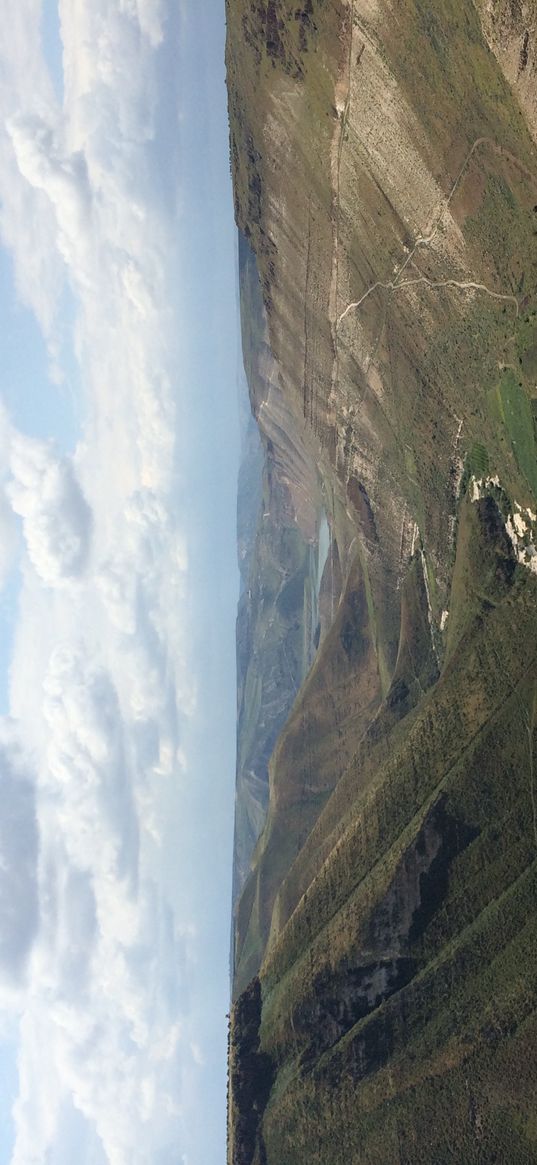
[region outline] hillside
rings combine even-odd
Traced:
[[[234,1002],[230,1030],[229,1162],[235,1165],[537,1162],[537,1004],[537,807],[534,766],[537,671],[537,8],[520,0],[265,0],[228,0],[227,59],[232,163],[237,224],[255,257],[262,294],[262,329],[251,335],[252,298],[243,297],[243,344],[253,412],[278,485],[266,479],[264,506],[305,545],[318,546],[321,515],[327,515],[330,542],[317,597],[318,631],[299,692],[290,692],[270,757],[268,810],[234,919]],[[251,371],[270,356],[270,393]],[[263,581],[265,566],[254,551],[256,578]],[[284,481],[286,505],[274,502]]]
[[[242,582],[237,621],[238,716],[233,898],[235,904],[248,875],[253,849],[264,824],[268,803],[268,762],[301,684],[310,668],[321,633],[319,606],[320,545],[319,534],[324,521],[317,469],[309,465],[298,440],[295,444],[279,389],[277,367],[270,353],[267,323],[255,257],[244,238],[239,237],[239,267],[244,361],[255,415],[266,418],[261,441],[253,413],[244,435],[238,495],[239,562]]]

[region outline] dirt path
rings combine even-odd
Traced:
[[[388,281],[378,281],[367,290],[359,301],[350,303],[339,317],[337,323],[337,328],[352,309],[358,309],[373,292],[380,288],[394,292],[423,283],[434,289],[438,288],[453,287],[463,290],[475,290],[480,291],[495,299],[512,303],[515,307],[517,317],[520,309],[518,301],[514,295],[496,292],[485,285],[472,281],[463,281],[450,278],[444,280],[434,281],[423,275],[400,282],[396,280]]]
[[[435,281],[421,274],[415,278],[401,282],[401,278],[405,270],[413,260],[419,247],[430,246],[437,234],[442,220],[454,197],[471,160],[476,150],[485,144],[517,166],[534,183],[535,178],[517,158],[487,136],[476,139],[468,153],[449,191],[438,212],[433,226],[428,234],[418,236],[413,247],[393,280],[385,281],[376,281],[364,294],[360,299],[349,304],[337,319],[336,330],[351,310],[357,310],[373,292],[380,288],[393,292],[411,286],[423,283],[432,288],[456,287],[462,290],[476,290],[486,294],[495,299],[511,303],[515,306],[517,317],[520,310],[519,303],[514,295],[496,292],[485,285],[471,280],[457,280],[452,278]]]
[[[419,236],[416,240],[413,248],[400,269],[397,278],[398,280],[407,266],[412,260],[418,247],[430,245],[436,236],[445,213],[448,209],[476,150],[485,145],[489,146],[497,154],[502,157],[506,157],[510,162],[518,167],[531,181],[535,183],[535,178],[519,160],[503,147],[499,146],[493,139],[485,136],[476,139],[468,153],[458,173],[446,198],[439,211],[433,227],[427,236]]]

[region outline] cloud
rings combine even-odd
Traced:
[[[6,479],[8,471],[12,430],[9,418],[1,400],[0,401],[0,590],[14,565],[18,547],[18,540],[16,520],[5,490]]]
[[[0,869],[0,972],[0,1007],[19,1024],[19,1084],[11,1165],[70,1165],[75,1156],[82,1165],[170,1165],[182,1157],[189,1119],[198,1129],[198,1160],[213,1165],[207,1145],[207,1105],[217,1108],[216,1090],[206,1093],[215,1055],[213,927],[215,908],[205,887],[222,870],[213,841],[222,823],[220,783],[229,760],[218,747],[219,690],[210,713],[210,730],[192,731],[199,710],[200,666],[193,644],[199,601],[193,576],[192,529],[198,538],[203,507],[189,501],[184,466],[192,461],[189,413],[206,428],[184,353],[186,341],[176,318],[178,263],[176,124],[169,124],[177,73],[184,67],[168,30],[178,27],[181,5],[158,0],[59,0],[64,66],[64,101],[58,102],[41,55],[39,0],[8,0],[0,33],[0,231],[12,254],[19,293],[39,321],[52,361],[61,361],[66,320],[60,312],[64,288],[71,294],[73,355],[80,367],[82,424],[78,444],[68,457],[51,444],[25,436],[0,417],[0,459],[7,468],[5,496],[23,528],[20,610],[10,677],[10,726],[30,759],[20,766],[11,743],[6,753],[5,788],[13,807],[12,837],[0,833],[0,858],[5,864],[5,893]],[[216,653],[211,612],[207,614],[207,657]],[[218,917],[224,916],[225,871],[219,885]],[[227,999],[225,941],[219,972]],[[8,984],[16,975],[21,987],[9,997]],[[215,583],[224,571],[220,557],[214,564]],[[199,458],[212,456],[205,442]]]
[[[140,932],[145,937],[133,953],[116,937],[102,932],[92,913],[89,883],[70,873],[67,877],[63,864],[57,914],[62,921],[53,946],[35,948],[32,1001],[21,1020],[20,1091],[15,1113],[18,1135],[12,1160],[13,1165],[48,1160],[47,1154],[61,1138],[66,1108],[72,1107],[102,1144],[105,1161],[113,1165],[141,1165],[161,1157],[171,1162],[177,1152],[177,1124],[180,1090],[179,1054],[183,1030],[181,1022],[171,1014],[159,968],[169,971],[172,957],[181,968],[181,947],[169,948],[162,933],[165,923],[149,884],[139,902]],[[67,948],[72,946],[72,921],[80,937],[76,956],[86,964],[86,975],[73,974],[72,949],[66,959]],[[77,909],[84,906],[89,915],[81,921]],[[64,932],[70,918],[70,942]],[[43,1081],[45,1047],[47,1073]],[[154,990],[148,992],[148,978]]]
[[[53,210],[45,194],[30,186],[19,169],[7,130],[8,121],[24,112],[48,118],[53,117],[57,104],[53,88],[42,53],[40,36],[41,0],[5,0],[0,31],[0,107],[2,111],[0,122],[0,231],[4,243],[12,252],[18,291],[24,303],[33,309],[46,337],[52,335],[63,275],[63,263],[56,247],[56,228]]]
[[[1,84],[0,198],[2,235],[12,250],[19,290],[36,315],[56,361],[62,283],[68,283],[76,305],[74,344],[86,395],[84,431],[72,457],[8,428],[9,504],[22,521],[26,554],[11,686],[12,707],[35,755],[34,782],[23,787],[39,850],[27,845],[28,875],[14,853],[12,865],[21,871],[17,905],[27,895],[26,932],[18,908],[5,954],[6,965],[27,967],[28,987],[16,1006],[20,1009],[19,1080],[12,1165],[42,1165],[49,1160],[70,1161],[68,1128],[77,1127],[79,1158],[120,1165],[175,1161],[181,1136],[181,1079],[191,1060],[187,993],[181,993],[191,939],[185,940],[159,873],[159,847],[165,834],[169,800],[161,795],[174,776],[183,720],[192,713],[192,683],[184,623],[188,554],[174,496],[179,474],[175,442],[177,353],[170,290],[175,272],[175,226],[165,209],[153,152],[159,89],[157,55],[165,33],[166,4],[104,1],[59,5],[65,58],[64,103],[60,108],[43,68],[34,33],[40,22],[39,5],[27,0],[14,10],[14,43],[0,31],[0,56],[10,75],[10,85]]]
[[[72,154],[63,151],[59,142],[55,125],[41,116],[35,114],[30,116],[20,115],[9,122],[7,126],[19,172],[31,187],[47,196],[56,215],[58,248],[67,265],[79,258],[83,247],[89,247],[90,235],[87,226],[91,213],[91,194],[84,155],[80,151]]]
[[[13,567],[16,559],[18,542],[16,525],[12,509],[4,490],[0,485],[0,590]]]
[[[0,55],[10,63],[11,85],[3,94],[4,148],[0,150],[0,201],[3,205],[3,234],[12,252],[22,298],[35,310],[48,340],[52,363],[56,363],[62,283],[68,284],[78,306],[76,345],[93,403],[92,419],[98,427],[107,477],[114,493],[119,489],[114,467],[130,464],[146,485],[168,486],[172,467],[175,406],[172,386],[176,340],[171,306],[170,272],[175,253],[175,227],[164,207],[167,174],[162,188],[153,153],[159,92],[158,47],[164,34],[166,5],[101,2],[59,5],[64,46],[65,100],[59,105],[35,48],[32,54],[20,44],[24,64],[31,54],[32,72],[13,65],[13,47],[0,31]],[[135,486],[135,475],[121,483],[126,491]],[[37,26],[36,5],[25,0]],[[110,408],[109,393],[112,385],[117,407]]]
[[[24,977],[27,958],[38,928],[37,860],[38,854],[38,831],[36,818],[35,791],[17,747],[10,739],[9,726],[5,726],[0,741],[0,801],[2,808],[0,819],[0,972],[14,983]]]
[[[72,641],[52,652],[44,682],[43,712],[48,726],[46,754],[36,773],[40,851],[38,883],[40,929],[32,947],[29,968],[30,988],[21,1019],[19,1065],[20,1090],[15,1110],[17,1136],[11,1165],[42,1165],[65,1135],[66,1112],[75,1109],[87,1131],[88,1146],[96,1136],[108,1165],[141,1165],[149,1160],[173,1161],[177,1146],[182,1064],[189,1055],[178,982],[186,969],[187,947],[149,861],[151,839],[136,806],[137,754],[130,747],[131,735],[111,676],[80,641],[76,650]],[[46,1084],[42,1084],[46,1048]]]
[[[24,534],[30,559],[42,580],[50,586],[58,585],[80,574],[85,567],[91,536],[91,513],[75,475],[71,460],[56,454],[51,445],[14,433],[11,445],[10,463],[11,477],[7,487],[7,494],[15,513],[22,517]]]
[[[125,728],[113,682],[105,670],[89,663],[82,646],[78,652],[71,646],[53,651],[44,685],[44,713],[49,729],[47,764],[40,777],[40,786],[54,811],[57,838],[61,834],[65,851],[74,866],[83,871],[92,870],[97,912],[102,930],[111,929],[127,942],[136,929],[130,889],[136,884],[138,856],[138,824],[135,813],[125,738]],[[114,900],[110,902],[110,885],[114,886]]]

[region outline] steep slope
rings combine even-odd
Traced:
[[[297,481],[314,465],[331,532],[321,598],[324,632],[317,655],[271,754],[268,816],[236,914],[234,1005],[230,1035],[230,1162],[244,1165],[355,1162],[537,1161],[535,1007],[537,801],[534,778],[537,628],[537,333],[537,199],[535,7],[516,0],[356,0],[352,3],[278,0],[250,4],[228,3],[228,86],[237,221],[256,254],[278,389],[274,397],[292,436]],[[256,1020],[246,1042],[262,1083],[244,1122],[243,1014],[255,996]],[[287,445],[275,436],[276,461]]]

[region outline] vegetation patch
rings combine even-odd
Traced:
[[[230,1070],[229,1085],[230,1125],[228,1134],[232,1143],[232,1165],[252,1165],[260,1148],[261,1133],[260,1125],[274,1079],[274,1070],[269,1056],[259,1049],[259,1030],[261,1011],[261,989],[259,979],[255,978],[241,996],[234,1006],[230,1024],[229,1047],[229,1062]]]
[[[497,391],[501,413],[509,435],[514,456],[534,495],[537,499],[537,459],[531,403],[521,383],[511,369],[506,369],[503,374]]]

